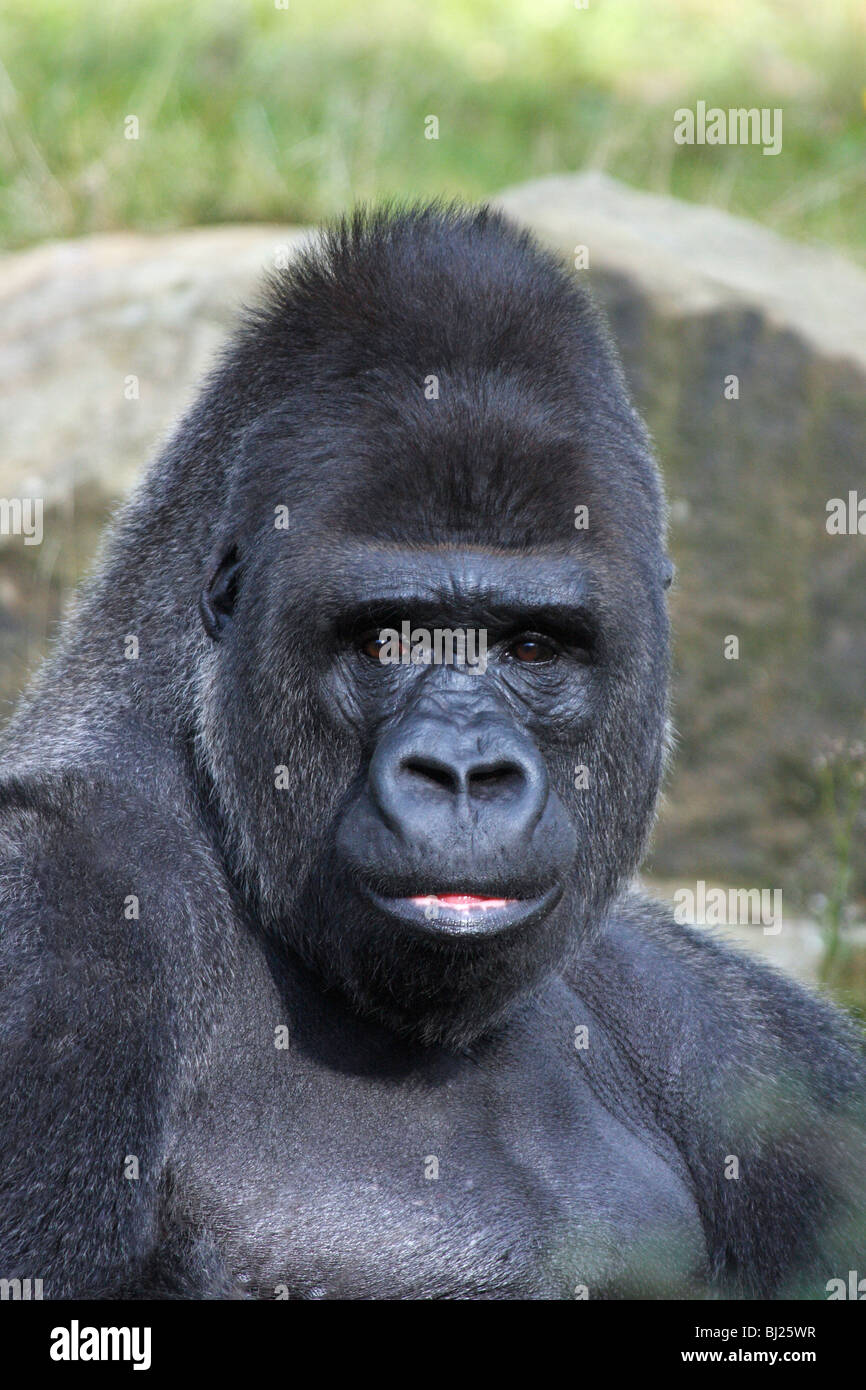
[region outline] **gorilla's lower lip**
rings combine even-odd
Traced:
[[[431,894],[401,897],[381,895],[365,887],[365,894],[380,910],[429,936],[444,936],[453,938],[474,939],[491,936],[528,923],[550,911],[561,895],[561,888],[556,885],[536,898],[512,898],[470,894]]]

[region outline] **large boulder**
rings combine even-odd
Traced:
[[[798,246],[721,212],[635,192],[597,174],[544,179],[503,193],[497,203],[572,262],[576,256],[610,318],[635,395],[653,430],[672,502],[672,551],[680,572],[672,598],[677,641],[674,714],[680,745],[653,854],[656,871],[676,878],[721,877],[747,885],[781,887],[796,901],[815,877],[815,748],[824,732],[850,737],[862,731],[866,706],[866,536],[827,534],[827,500],[866,486],[866,275],[830,252]],[[66,594],[90,561],[104,520],[187,403],[241,303],[254,295],[258,277],[297,244],[299,232],[281,227],[222,227],[158,236],[122,234],[42,247],[0,260],[1,498],[44,497],[44,542],[26,547],[21,536],[0,537],[0,696],[7,708],[42,652]],[[725,659],[725,640],[739,638],[739,659]],[[726,377],[738,377],[738,398],[726,399]]]
[[[50,244],[0,259],[0,499],[42,499],[42,544],[27,544],[21,535],[0,534],[0,712],[8,710],[51,637],[63,602],[93,558],[99,536],[111,511],[124,496],[158,443],[185,409],[244,301],[252,295],[263,270],[279,264],[302,239],[297,229],[231,225],[158,236],[125,233]]]
[[[656,870],[679,877],[717,875],[748,886],[778,887],[802,903],[836,871],[827,847],[815,760],[825,738],[862,739],[866,720],[866,534],[830,535],[827,528],[829,498],[866,497],[866,274],[831,252],[793,244],[754,224],[721,212],[631,190],[598,173],[540,180],[505,192],[497,203],[572,262],[590,261],[586,274],[612,325],[635,396],[652,429],[671,499],[671,549],[679,570],[672,601],[677,642],[674,717],[680,746],[655,844]],[[865,888],[861,830],[854,882]],[[739,659],[725,658],[727,637],[739,637]],[[738,398],[726,398],[726,377],[738,377]]]

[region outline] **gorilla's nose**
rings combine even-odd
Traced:
[[[425,721],[394,732],[381,741],[371,763],[369,782],[371,797],[391,830],[416,843],[431,836],[449,836],[461,826],[483,832],[502,843],[519,843],[531,835],[543,813],[548,797],[547,773],[543,761],[523,731],[485,722],[461,728],[437,721]]]

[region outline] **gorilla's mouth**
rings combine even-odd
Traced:
[[[512,898],[469,893],[437,893],[412,896],[385,896],[366,888],[366,894],[382,912],[430,936],[446,936],[450,938],[476,939],[495,935],[507,930],[526,925],[549,913],[561,897],[561,886],[555,886],[535,898]]]

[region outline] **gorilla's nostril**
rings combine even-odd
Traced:
[[[401,761],[400,768],[403,773],[407,773],[412,777],[431,783],[450,792],[457,792],[459,788],[459,778],[456,772],[443,763],[430,758],[417,755],[405,758]]]
[[[485,766],[470,770],[467,777],[468,794],[482,799],[488,797],[520,792],[525,781],[523,771],[515,762],[503,761],[491,766]]]

